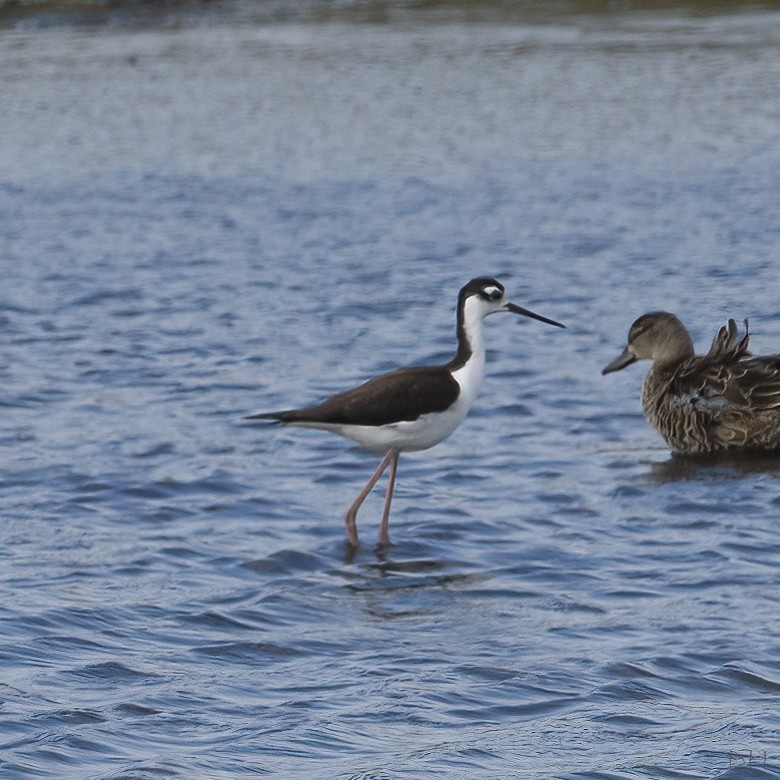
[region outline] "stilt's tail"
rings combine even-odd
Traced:
[[[289,415],[289,411],[279,411],[281,412],[260,413],[244,417],[245,420],[262,420],[270,422],[278,422],[282,423],[286,421],[287,416]]]
[[[246,417],[247,420],[262,420],[286,424],[293,423],[304,423],[330,422],[327,416],[323,418],[320,410],[323,405],[310,407],[273,412],[256,414]]]

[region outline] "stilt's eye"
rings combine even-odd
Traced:
[[[483,289],[483,295],[489,300],[495,301],[501,299],[503,295],[503,291],[499,288],[494,286],[490,286]]]

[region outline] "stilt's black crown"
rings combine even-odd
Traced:
[[[469,282],[461,289],[459,297],[459,304],[462,306],[466,299],[474,295],[478,295],[485,300],[496,300],[503,297],[505,289],[503,285],[495,279],[491,277],[478,277],[473,279]]]

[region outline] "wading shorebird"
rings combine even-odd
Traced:
[[[749,331],[746,319],[744,336],[740,336],[736,322],[732,319],[720,329],[706,355],[696,356],[692,340],[684,324],[673,314],[666,312],[649,312],[632,323],[624,351],[603,369],[602,374],[618,371],[638,360],[649,359],[653,361],[642,386],[642,404],[646,418],[661,434],[674,452],[681,454],[699,454],[738,450],[768,451],[780,450],[780,355],[753,357],[748,350]]]
[[[451,435],[463,421],[481,385],[485,361],[482,322],[485,317],[500,312],[510,312],[560,327],[564,325],[504,300],[505,288],[493,278],[480,277],[472,280],[459,291],[457,309],[457,352],[447,364],[404,368],[377,376],[359,387],[334,395],[317,405],[283,411],[251,415],[246,419],[275,421],[288,425],[330,431],[357,442],[369,451],[385,453],[383,459],[345,514],[345,522],[349,545],[354,549],[359,545],[356,523],[358,510],[386,468],[391,467],[379,533],[379,546],[391,545],[388,529],[390,510],[399,455],[403,451],[418,451],[432,447]]]

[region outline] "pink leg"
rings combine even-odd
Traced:
[[[358,547],[359,543],[356,525],[356,518],[358,510],[390,462],[393,454],[395,450],[391,448],[385,455],[376,470],[348,510],[345,516],[345,524],[350,546],[354,548]]]
[[[388,546],[392,544],[389,535],[389,518],[391,505],[393,494],[399,456],[399,451],[392,447],[388,454],[391,454],[389,481],[388,482],[383,514],[380,526],[379,537],[379,546]]]

